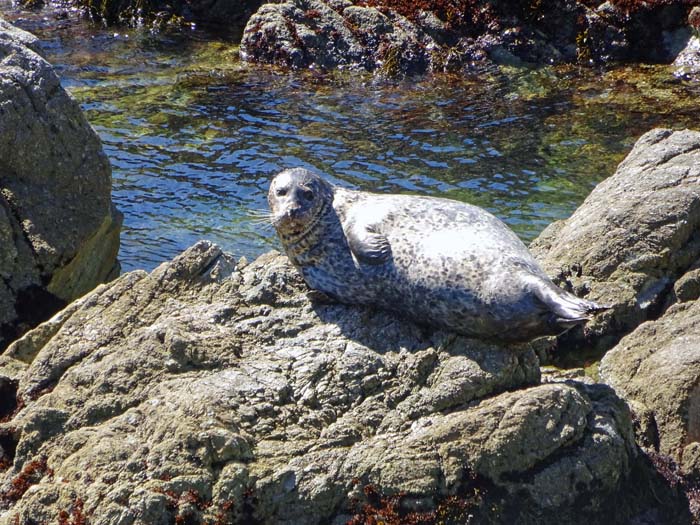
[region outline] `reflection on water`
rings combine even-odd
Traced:
[[[667,68],[634,67],[601,72],[573,68],[504,70],[469,78],[390,82],[357,76],[324,78],[312,73],[292,74],[239,64],[236,47],[195,32],[185,39],[152,35],[145,32],[99,30],[75,21],[56,20],[52,12],[19,13],[0,0],[0,13],[41,37],[46,56],[62,77],[63,85],[78,99],[101,138],[113,165],[114,200],[125,216],[120,257],[125,270],[155,267],[201,238],[208,238],[235,254],[253,257],[277,245],[273,230],[253,218],[267,208],[265,196],[269,178],[284,167],[303,166],[317,169],[339,185],[380,192],[411,192],[461,199],[487,208],[508,222],[524,240],[531,240],[551,221],[569,216],[599,180],[609,175],[640,134],[655,126],[692,127],[698,108],[698,86],[673,80]]]

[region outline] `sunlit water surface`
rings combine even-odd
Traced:
[[[123,269],[152,268],[204,237],[236,255],[251,258],[278,245],[272,229],[255,218],[267,210],[266,193],[270,178],[282,168],[298,165],[313,168],[341,186],[379,192],[406,192],[453,198],[483,206],[505,220],[526,242],[532,239],[550,222],[569,216],[599,181],[610,175],[640,134],[655,126],[679,128],[694,126],[700,106],[700,86],[675,80],[669,68],[633,66],[601,71],[574,68],[504,69],[471,77],[389,81],[358,75],[322,76],[311,72],[291,73],[240,63],[236,46],[224,39],[195,31],[184,36],[154,35],[144,31],[99,29],[70,15],[67,19],[57,18],[57,11],[23,12],[0,0],[0,14],[40,36],[46,58],[56,67],[64,86],[80,103],[101,138],[113,168],[113,200],[125,216],[120,257]]]

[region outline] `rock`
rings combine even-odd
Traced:
[[[240,56],[249,61],[280,64],[296,68],[312,67],[326,69],[346,68],[380,72],[391,76],[420,74],[430,72],[471,70],[476,64],[484,68],[493,63],[556,63],[576,60],[576,21],[584,8],[571,1],[563,0],[557,2],[557,8],[545,10],[523,24],[518,18],[531,17],[508,3],[492,3],[458,15],[444,7],[436,6],[434,11],[425,11],[411,4],[373,7],[358,6],[344,0],[289,0],[276,4],[265,4],[249,21],[244,31]]]
[[[604,356],[600,366],[600,379],[613,387],[620,396],[642,408],[637,411],[649,410],[653,418],[652,428],[656,431],[655,447],[662,453],[670,456],[682,465],[695,465],[697,461],[697,450],[700,443],[700,335],[697,329],[700,324],[700,300],[673,305],[659,320],[644,323]]]
[[[610,519],[621,523],[651,510],[661,517],[656,523],[685,523],[687,513],[655,479],[635,448],[629,411],[609,387],[553,377],[541,385],[538,360],[529,346],[502,347],[422,328],[371,307],[310,303],[304,283],[285,257],[272,252],[249,264],[238,264],[210,243],[201,242],[149,274],[134,271],[100,287],[10,347],[5,357],[20,356],[30,364],[15,371],[4,389],[18,400],[11,416],[0,424],[0,443],[5,449],[5,471],[0,473],[0,525],[54,522],[57,516],[79,514],[98,524],[233,523],[345,523],[355,515],[368,518],[383,505],[400,513],[414,511],[427,518],[436,506],[444,513],[472,513],[486,523],[584,523]]]
[[[392,75],[405,75],[444,71],[467,71],[497,64],[519,65],[524,62],[542,64],[573,62],[596,64],[635,60],[670,63],[677,52],[678,41],[687,33],[686,22],[689,6],[637,2],[624,4],[605,2],[595,9],[575,0],[558,0],[544,3],[490,2],[437,4],[425,12],[424,4],[405,2],[366,2],[370,6],[355,5],[347,0],[288,0],[264,5],[250,19],[244,31],[241,47],[242,57],[247,60],[299,68],[313,67],[326,69],[345,68],[379,72]]]
[[[669,298],[670,303],[692,301],[700,298],[700,261],[698,261],[682,276],[674,283],[673,289],[673,293]]]
[[[196,23],[212,25],[216,26],[221,25],[225,26],[230,30],[235,28],[239,38],[242,30],[248,20],[256,11],[260,7],[264,0],[200,0],[186,2],[186,9],[191,10],[192,16],[192,20]],[[161,9],[173,5],[168,2],[162,2]],[[183,10],[181,14],[187,16],[187,11]]]
[[[627,316],[640,314],[637,320],[645,321],[603,357],[599,369],[600,379],[614,388],[629,404],[635,414],[637,441],[646,448],[672,458],[692,480],[700,475],[700,339],[697,330],[700,319],[700,235],[698,226],[700,210],[700,132],[656,130],[642,137],[617,172],[631,176],[638,175],[635,185],[648,188],[645,193],[627,192],[626,203],[630,208],[625,212],[622,208],[614,209],[612,203],[619,190],[610,193],[613,216],[611,232],[601,231],[610,247],[617,249],[618,266],[605,283],[593,277],[590,290],[604,293],[614,285],[613,278],[623,283],[621,298],[635,297],[635,302],[629,301],[631,308],[615,305],[613,312],[619,327],[630,326]],[[627,212],[629,220],[638,222],[629,235],[634,244],[620,242],[625,235],[615,232],[621,227],[630,227],[619,219]],[[594,274],[614,259],[607,257],[595,258],[584,252],[593,266]],[[614,187],[623,189],[624,177]],[[641,306],[650,301],[646,314]],[[590,233],[580,242],[589,242]]]
[[[120,215],[111,204],[111,169],[98,137],[86,120],[77,104],[63,89],[53,69],[38,53],[38,42],[31,34],[18,30],[0,19],[0,247],[0,350],[29,327],[44,320],[68,302],[85,293],[118,271],[116,257],[119,245]]]
[[[425,73],[431,65],[431,52],[438,52],[439,46],[434,38],[406,18],[391,10],[381,11],[375,8],[355,6],[347,2],[328,3],[320,0],[292,0],[278,4],[265,4],[249,20],[244,31],[241,46],[241,55],[243,59],[269,63],[279,63],[296,68],[303,68],[311,66],[327,69],[345,68],[362,69],[369,71],[380,70],[390,74],[400,73],[407,74]],[[426,24],[433,34],[441,34],[441,22],[433,17]]]
[[[630,44],[622,28],[611,22],[610,12],[612,8],[607,1],[595,10],[586,11],[585,28],[580,34],[577,40],[578,44],[578,59],[584,63],[599,64],[628,60],[630,54],[629,50]]]
[[[700,479],[700,442],[695,441],[690,443],[684,448],[682,456],[682,470],[686,475],[691,476],[695,479]]]
[[[680,298],[693,297],[697,261],[700,257],[700,133],[693,131],[676,131],[657,129],[643,135],[613,176],[601,182],[570,218],[550,225],[529,247],[550,276],[577,294],[610,306],[610,310],[599,315],[587,325],[585,331],[571,331],[563,337],[570,346],[575,340],[582,345],[608,349],[642,322],[656,317],[673,301],[675,282]]]
[[[627,2],[605,1],[594,10],[600,17],[599,21],[607,27],[607,35],[603,34],[599,42],[603,50],[610,44],[615,51],[609,58],[616,60],[628,60],[656,63],[671,63],[689,37],[688,18],[691,7],[690,3],[676,2]],[[604,50],[600,60],[593,60],[599,63],[604,63],[606,58]]]
[[[688,40],[686,46],[678,54],[673,62],[674,74],[679,77],[690,80],[696,80],[700,79],[700,38],[694,36]]]

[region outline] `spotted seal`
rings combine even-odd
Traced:
[[[539,266],[520,239],[500,220],[481,208],[449,199],[394,194],[383,195],[335,187],[316,174],[302,168],[282,170],[271,182],[268,195],[272,221],[287,255],[310,287],[344,303],[371,304],[402,313],[418,321],[437,325],[471,337],[509,341],[527,341],[540,336],[557,334],[589,320],[591,314],[606,307],[573,295],[556,286]]]

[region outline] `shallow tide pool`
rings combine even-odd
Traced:
[[[638,137],[652,127],[693,128],[700,108],[700,85],[676,80],[666,66],[624,66],[606,71],[574,68],[504,68],[476,76],[394,81],[349,74],[327,76],[312,72],[293,73],[240,63],[235,43],[197,31],[183,35],[154,35],[146,31],[98,28],[73,16],[61,19],[58,11],[23,12],[0,0],[0,15],[39,36],[47,59],[56,67],[64,86],[80,103],[102,140],[113,167],[113,199],[125,217],[120,258],[124,270],[151,269],[204,237],[236,255],[251,258],[278,245],[272,229],[256,218],[267,210],[266,193],[269,179],[282,168],[300,165],[318,170],[340,186],[379,192],[405,192],[453,198],[484,206],[504,220],[527,242],[551,222],[569,216],[599,181],[610,175]]]

